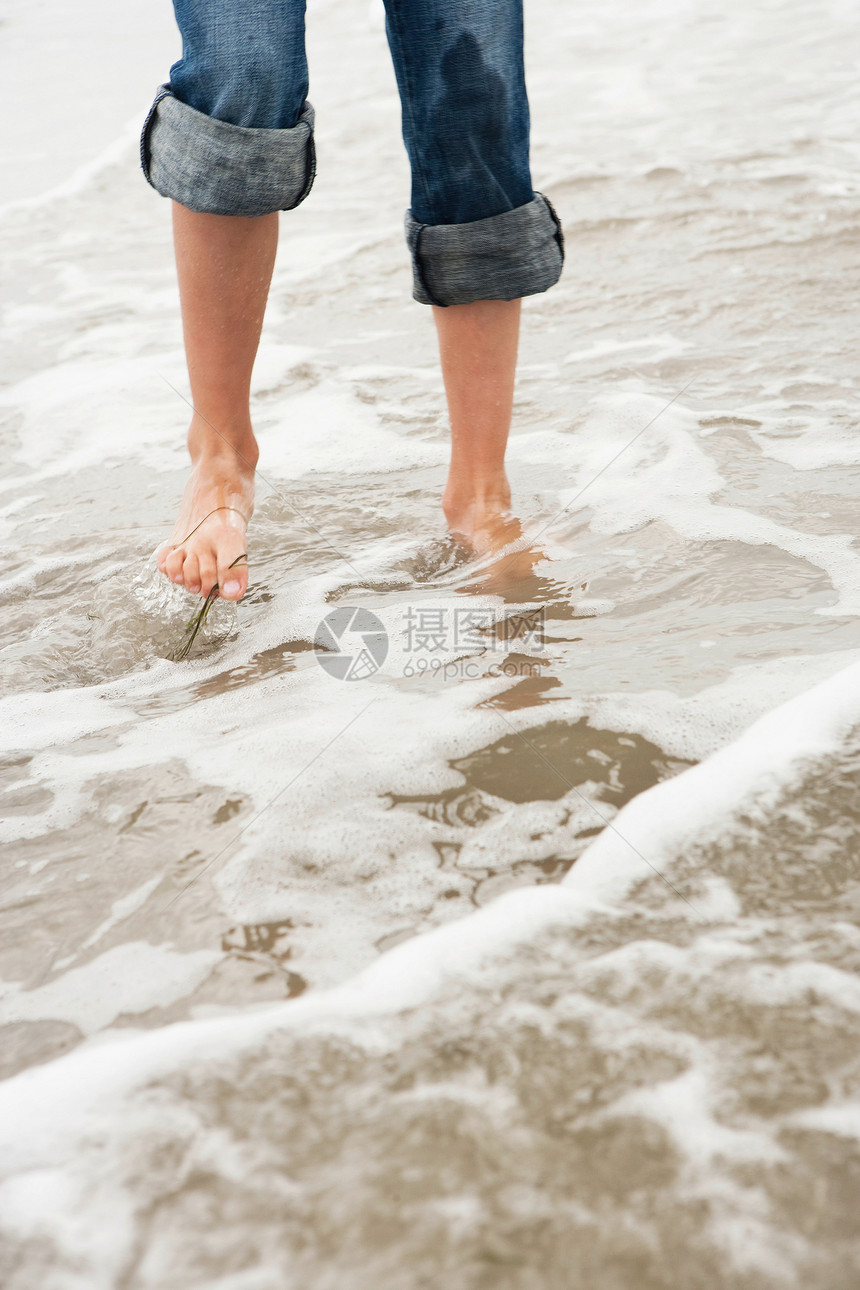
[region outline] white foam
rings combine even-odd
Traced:
[[[650,868],[621,839],[670,876],[673,859],[730,826],[740,806],[764,804],[789,787],[807,759],[833,749],[857,713],[855,667],[695,770],[631,803],[576,864],[565,886],[514,891],[479,914],[428,932],[447,882],[435,844],[455,840],[465,869],[490,870],[493,857],[535,863],[564,851],[589,814],[582,801],[500,803],[505,813],[469,831],[390,804],[390,793],[428,797],[463,785],[450,760],[549,719],[643,734],[671,756],[712,755],[764,711],[857,656],[800,653],[847,639],[836,622],[739,645],[724,656],[758,660],[689,695],[698,668],[644,692],[615,692],[616,680],[569,689],[574,698],[508,711],[504,681],[483,678],[444,688],[402,684],[401,600],[386,592],[383,614],[393,640],[389,671],[354,691],[326,677],[307,651],[238,689],[202,684],[292,640],[310,640],[338,580],[321,574],[239,614],[240,634],[215,656],[178,667],[161,662],[103,685],[13,696],[0,705],[0,738],[10,752],[32,752],[29,786],[49,808],[4,822],[5,838],[47,838],[41,881],[48,882],[58,830],[88,809],[96,780],[141,776],[177,760],[191,781],[242,795],[250,808],[208,859],[226,918],[295,918],[291,963],[314,983],[341,982],[291,1003],[95,1041],[97,1027],[191,994],[216,960],[161,946],[121,946],[33,991],[8,987],[2,1017],[63,1018],[94,1033],[78,1052],[0,1085],[5,1171],[20,1171],[0,1203],[15,1230],[61,1242],[83,1290],[116,1284],[132,1241],[129,1193],[95,1160],[114,1161],[125,1134],[196,1135],[193,1108],[138,1092],[152,1076],[230,1059],[280,1029],[347,1032],[358,1044],[384,1043],[399,1010],[433,1002],[501,979],[501,965],[525,944],[526,975],[555,927],[603,927]],[[606,39],[605,11],[559,5],[532,26],[535,169],[556,168],[568,227],[604,239],[606,263],[632,245],[654,210],[620,210],[650,167],[671,164],[662,209],[714,231],[686,248],[715,251],[730,270],[763,258],[728,246],[735,169],[746,199],[763,202],[763,182],[802,177],[812,193],[847,192],[852,108],[832,67],[833,41],[775,43],[792,94],[783,100],[765,76],[745,86],[731,50],[739,40],[769,58],[782,16],[733,6],[706,30],[724,53],[718,77],[707,76],[690,6],[664,0],[644,16],[632,14],[621,47]],[[76,106],[65,132],[102,157],[68,153],[73,176],[52,175],[32,209],[46,235],[10,244],[27,292],[7,318],[28,376],[3,391],[11,435],[22,439],[9,490],[30,470],[44,486],[121,459],[144,478],[181,467],[187,408],[161,377],[186,394],[165,207],[143,185],[129,198],[138,122],[107,121],[98,120],[78,62],[70,59],[57,97]],[[390,68],[383,85],[372,56],[359,66],[332,5],[318,3],[316,84],[349,119],[389,120],[358,152],[350,128],[320,135],[329,157],[311,206],[290,220],[254,382],[264,452],[261,468],[275,484],[328,471],[357,479],[399,469],[444,469],[439,375],[429,364],[430,316],[414,327],[415,367],[397,366],[403,314],[375,308],[384,293],[408,295],[406,255],[393,267],[394,215],[382,214],[397,127]],[[695,288],[694,316],[679,323],[679,297],[664,277],[642,289],[657,305],[643,338],[629,338],[642,299],[607,270],[592,289],[569,271],[556,294],[531,301],[524,340],[543,362],[525,366],[541,399],[524,406],[510,455],[547,517],[569,503],[568,521],[589,514],[595,543],[662,521],[681,536],[685,558],[694,542],[736,544],[732,559],[768,543],[828,574],[843,614],[857,610],[858,565],[850,534],[810,534],[766,518],[761,497],[728,507],[715,452],[681,399],[666,409],[676,372],[716,362],[737,388],[731,365],[698,349],[708,311],[735,306],[744,283],[730,274]],[[717,1073],[689,1034],[661,1038],[693,1068],[627,1108],[665,1123],[678,1102],[675,1145],[689,1167],[682,1183],[718,1209],[721,1236],[739,1266],[772,1267],[762,1201],[720,1175],[721,1159],[747,1166],[777,1158],[768,1135],[715,1117]],[[646,965],[677,982],[733,965],[754,1002],[797,1001],[813,989],[833,1008],[856,1008],[856,990],[838,969],[794,963],[776,983],[731,933],[741,903],[727,879],[703,874],[694,909],[664,891],[661,913],[693,941],[598,954],[599,967],[620,997]],[[794,428],[776,372],[761,404],[758,448],[797,470],[850,462],[857,451],[828,417],[843,396],[820,385],[821,420]],[[668,382],[665,397],[632,391],[596,400],[583,426],[571,412],[562,359],[601,371],[627,364]],[[818,81],[829,149],[785,154],[797,122],[797,90]],[[159,881],[137,884],[80,934],[90,947],[114,940]],[[648,1028],[625,1004],[588,1003],[572,981],[567,1014],[597,1014],[632,1046]],[[364,573],[400,556],[403,538],[369,534],[347,552]],[[746,383],[767,382],[775,348],[766,337],[737,338]],[[47,551],[55,528],[46,528],[8,592],[77,558]],[[101,3],[87,17],[118,35],[110,75],[140,52]],[[335,280],[365,295],[341,323],[320,303]],[[46,135],[56,109],[28,86],[28,120]],[[807,236],[804,201],[765,237]],[[382,933],[414,936],[359,975]],[[563,965],[568,980],[594,983],[570,936]],[[218,1290],[258,1290],[256,1274],[221,1278]],[[225,1141],[202,1133],[195,1149],[226,1159]],[[574,181],[605,178],[593,210]],[[379,6],[366,52],[384,58]],[[566,111],[571,74],[578,84],[575,140]],[[296,345],[293,301],[316,344]],[[110,737],[83,750],[73,741],[99,731]],[[361,381],[378,382],[369,405],[355,391]],[[33,634],[43,642],[58,622],[51,614]],[[38,7],[40,52],[51,35]],[[599,588],[590,608],[613,609]],[[717,649],[707,676],[721,676]],[[720,636],[708,621],[703,646]]]
[[[155,946],[145,942],[129,942],[110,949],[81,967],[70,969],[52,981],[31,990],[23,990],[17,982],[0,982],[0,1025],[13,1021],[46,1019],[68,1021],[87,1034],[103,1029],[122,1014],[142,1013],[152,1008],[168,1006],[192,992],[206,977],[221,958],[221,953],[207,950],[179,953],[166,946]]]
[[[60,698],[56,693],[25,692],[6,696],[0,700],[0,752],[22,751],[59,745],[76,738],[128,722],[128,712],[111,703],[103,688],[89,687],[64,690]]]
[[[646,336],[623,339],[607,337],[593,342],[584,348],[572,351],[565,358],[565,363],[583,363],[596,359],[645,351],[649,362],[658,362],[670,357],[675,357],[692,348],[691,342],[684,340],[670,333],[651,336]]]
[[[787,1152],[776,1144],[770,1134],[759,1131],[732,1128],[717,1121],[710,1104],[714,1084],[707,1070],[699,1065],[677,1078],[637,1090],[612,1105],[609,1115],[643,1114],[654,1119],[666,1129],[680,1154],[699,1168],[709,1165],[717,1158],[743,1162],[763,1160],[773,1165],[788,1160]]]
[[[0,215],[56,204],[89,188],[107,167],[132,151],[157,84],[167,79],[169,67],[179,52],[179,40],[170,5],[163,0],[126,0],[120,9],[104,0],[91,0],[83,10],[73,11],[61,0],[40,0],[40,4],[12,0],[4,6],[4,37],[0,51],[0,74],[9,103],[26,104],[26,111],[9,112],[0,134],[4,190]]]
[[[601,899],[614,899],[647,875],[648,865],[661,863],[693,844],[699,845],[724,831],[735,813],[745,805],[773,803],[809,761],[831,755],[850,731],[860,723],[860,663],[856,663],[757,720],[744,735],[680,777],[661,783],[633,800],[580,859],[563,881],[572,887]]]
[[[633,392],[621,392],[599,397],[586,421],[569,440],[566,463],[576,482],[559,493],[566,513],[592,508],[591,529],[613,535],[630,531],[655,520],[663,520],[680,536],[695,542],[733,541],[753,546],[771,545],[825,571],[838,595],[838,604],[815,611],[827,615],[855,615],[860,613],[860,557],[854,549],[854,534],[822,535],[810,534],[788,527],[754,511],[713,501],[724,482],[714,462],[695,440],[699,421],[680,404]]]
[[[86,191],[108,168],[125,159],[139,139],[141,127],[150,102],[141,102],[139,111],[125,123],[115,138],[96,155],[77,167],[62,181],[35,195],[17,198],[0,206],[0,218],[30,210],[36,210],[52,203],[68,199]]]
[[[276,420],[277,434],[269,427],[265,439],[265,472],[279,479],[296,479],[308,474],[323,471],[350,474],[444,464],[447,449],[443,442],[408,435],[380,424],[379,413],[330,383],[324,383],[309,391],[293,394],[287,390],[279,401]]]
[[[175,1025],[126,1037],[119,1031],[46,1066],[33,1068],[0,1084],[0,1140],[4,1145],[2,1167],[6,1173],[31,1170],[45,1157],[56,1161],[67,1158],[93,1113],[102,1113],[157,1076],[187,1063],[211,1060],[261,1042],[273,1029],[334,1027],[360,1020],[363,1028],[353,1034],[372,1040],[373,1031],[366,1023],[427,1001],[448,984],[472,975],[496,955],[505,954],[554,925],[581,925],[596,907],[590,898],[555,887],[523,889],[502,897],[485,910],[395,947],[348,983],[283,1004]],[[86,999],[72,1005],[80,1018],[87,1020]]]
[[[164,353],[156,356],[105,359],[100,357],[76,358],[38,372],[0,391],[0,405],[22,412],[17,460],[35,473],[29,477],[44,480],[60,474],[71,474],[88,467],[101,467],[128,449],[116,429],[128,421],[130,407],[135,407],[135,452],[145,459],[150,468],[160,469],[183,464],[183,446],[175,428],[175,396],[160,376],[164,368],[176,384],[181,378],[174,354],[170,360]]]
[[[851,1138],[860,1142],[860,1105],[855,1101],[845,1101],[812,1108],[799,1112],[791,1117],[791,1124],[813,1131],[828,1133],[838,1137]]]
[[[860,716],[860,665],[856,665],[758,721],[739,741],[699,765],[641,795],[625,807],[614,823],[584,853],[561,887],[527,888],[508,893],[477,913],[401,944],[346,983],[271,1009],[179,1025],[99,1045],[97,1052],[85,1048],[43,1068],[28,1071],[0,1086],[0,1107],[11,1149],[10,1164],[33,1156],[58,1133],[64,1141],[77,1132],[81,1115],[104,1100],[119,1097],[161,1071],[181,1065],[193,1055],[200,1061],[260,1040],[272,1027],[333,1024],[337,1021],[387,1015],[429,1000],[450,981],[467,978],[489,960],[539,936],[547,927],[586,923],[595,911],[615,908],[644,873],[641,860],[620,838],[630,839],[654,860],[668,865],[688,841],[731,828],[732,813],[783,790],[803,763],[833,753]],[[106,962],[120,966],[123,946],[98,959],[32,994],[28,1015],[58,1015],[91,1025],[103,1004],[87,999],[85,987],[97,981]],[[136,962],[149,962],[153,954],[184,981],[210,969],[211,955],[175,956],[150,946],[132,951]],[[12,1126],[27,1121],[27,1108],[41,1106],[41,1122],[31,1141],[19,1139]],[[146,1005],[150,997],[148,983],[142,982],[124,1000],[132,1010]],[[13,989],[8,1007],[22,1015],[21,993]],[[840,991],[844,974],[829,973],[825,984]],[[718,953],[737,954],[738,946],[714,947]],[[676,957],[682,952],[664,946],[662,952]]]
[[[86,950],[103,938],[105,934],[143,906],[162,881],[163,875],[159,874],[135,888],[133,891],[113,902],[109,915],[82,944],[81,949]]]

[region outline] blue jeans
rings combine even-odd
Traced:
[[[559,279],[563,260],[563,237],[558,219],[547,199],[532,190],[529,163],[529,112],[524,78],[522,0],[386,0],[386,28],[402,104],[402,129],[412,173],[411,205],[406,217],[406,235],[412,257],[415,298],[428,304],[451,305],[482,299],[512,299],[546,290]],[[308,195],[315,175],[314,112],[308,100],[304,0],[173,0],[184,49],[148,113],[141,136],[141,163],[147,179],[159,192],[198,212],[252,216],[294,208]]]

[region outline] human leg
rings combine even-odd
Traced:
[[[278,210],[292,208],[307,195],[314,176],[313,112],[306,100],[307,72],[304,50],[304,0],[174,0],[183,41],[183,56],[171,69],[171,85],[162,87],[146,120],[141,141],[141,159],[147,179],[162,194],[173,198],[174,237],[186,352],[194,411],[188,437],[192,466],[173,536],[159,554],[159,568],[176,582],[205,596],[216,582],[223,597],[238,600],[247,588],[247,568],[229,568],[245,550],[245,527],[253,506],[253,482],[258,453],[249,413],[249,388],[277,246]]]
[[[529,111],[524,79],[522,0],[385,0],[387,33],[401,98],[403,135],[412,171],[411,205],[405,221],[413,265],[413,295],[423,303],[445,307],[486,299],[515,299],[547,290],[559,278],[563,259],[561,228],[549,202],[532,188],[529,161]]]
[[[443,508],[450,528],[482,549],[492,544],[501,519],[510,507],[510,489],[504,467],[505,453],[510,426],[519,331],[520,301],[486,300],[434,310],[451,427],[451,454],[448,478],[443,497]]]
[[[224,598],[238,600],[247,588],[247,567],[229,568],[246,550],[245,529],[253,509],[254,474],[259,454],[248,411],[250,382],[260,334],[278,239],[278,215],[236,217],[193,212],[174,202],[174,237],[186,354],[194,411],[187,438],[192,467],[170,544],[159,553],[159,567],[170,578],[191,592],[207,595],[216,581]]]
[[[529,162],[529,109],[524,85],[522,0],[386,0],[388,36],[401,96],[404,139],[412,168],[412,198],[406,221],[416,299],[434,306],[452,432],[452,455],[443,504],[450,527],[483,548],[500,531],[511,497],[503,465],[512,409],[521,297],[546,290],[558,280],[563,262],[562,230],[550,204],[532,189]]]

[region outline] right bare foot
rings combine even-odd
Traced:
[[[219,451],[202,454],[196,458],[185,489],[176,525],[170,539],[157,553],[158,568],[173,582],[205,597],[217,583],[219,597],[236,602],[246,593],[248,582],[246,531],[253,509],[254,477],[257,454],[256,443],[252,441],[240,455],[223,445]]]
[[[443,499],[443,506],[450,531],[480,562],[479,584],[482,591],[490,591],[505,595],[532,575],[535,566],[547,558],[541,548],[524,543],[525,535],[519,519],[510,512],[510,490],[506,478],[502,475],[488,487],[476,488],[468,481],[449,480]]]

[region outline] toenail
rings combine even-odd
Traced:
[[[231,597],[239,593],[240,587],[240,583],[235,580],[229,580],[224,586],[223,591],[225,596]]]
[[[174,576],[174,582],[178,584],[183,584],[184,581],[183,576],[180,572]]]

